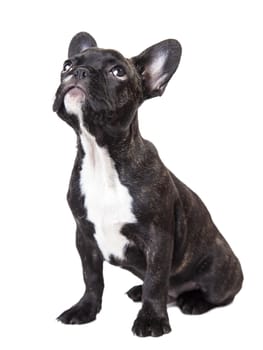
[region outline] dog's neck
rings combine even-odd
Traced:
[[[140,133],[139,126],[138,117],[137,112],[133,121],[127,130],[114,134],[114,132],[110,132],[106,131],[99,127],[90,126],[86,126],[83,122],[80,122],[80,132],[78,133],[78,137],[81,144],[81,135],[89,134],[94,137],[98,146],[103,147],[107,149],[110,155],[115,161],[120,162],[135,159],[135,154],[138,159],[139,154],[139,150],[143,147],[144,141]]]
[[[144,144],[144,142],[139,130],[138,115],[137,110],[133,116],[129,116],[132,121],[128,128],[115,128],[119,131],[117,133],[114,126],[100,126],[90,120],[90,124],[86,124],[89,119],[83,112],[80,100],[84,97],[80,94],[75,96],[76,95],[66,94],[64,101],[65,108],[67,112],[75,116],[78,120],[79,125],[77,130],[79,150],[85,151],[92,139],[93,146],[105,148],[114,162],[121,163],[129,161],[131,162],[138,159],[143,152],[140,152]],[[96,119],[96,116],[92,117]]]

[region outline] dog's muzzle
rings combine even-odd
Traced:
[[[73,77],[74,76],[76,80],[80,80],[85,79],[88,77],[89,73],[89,69],[85,67],[80,67],[76,69],[75,69],[73,73]]]

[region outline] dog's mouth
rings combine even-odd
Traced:
[[[80,86],[75,84],[69,84],[67,85],[61,84],[58,89],[56,93],[55,98],[53,105],[53,110],[54,112],[58,112],[62,106],[64,102],[65,97],[69,101],[73,101],[78,104],[82,104],[85,102],[86,98],[86,93],[84,89]]]

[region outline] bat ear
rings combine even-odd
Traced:
[[[176,40],[172,39],[168,39],[150,47],[137,56],[132,58],[132,62],[133,62],[137,70],[141,76],[143,84],[144,96],[145,99],[154,97],[162,95],[168,83],[172,76],[175,72],[179,64],[181,56],[182,51],[180,43]]]
[[[82,52],[91,47],[97,47],[97,44],[94,38],[89,34],[85,32],[79,32],[73,37],[70,43],[68,50],[68,57],[70,58],[77,54],[81,53]]]

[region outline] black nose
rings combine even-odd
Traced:
[[[88,73],[89,73],[88,69],[84,67],[80,67],[76,69],[73,74],[74,74],[75,78],[79,80],[80,80],[84,79],[88,77]]]

